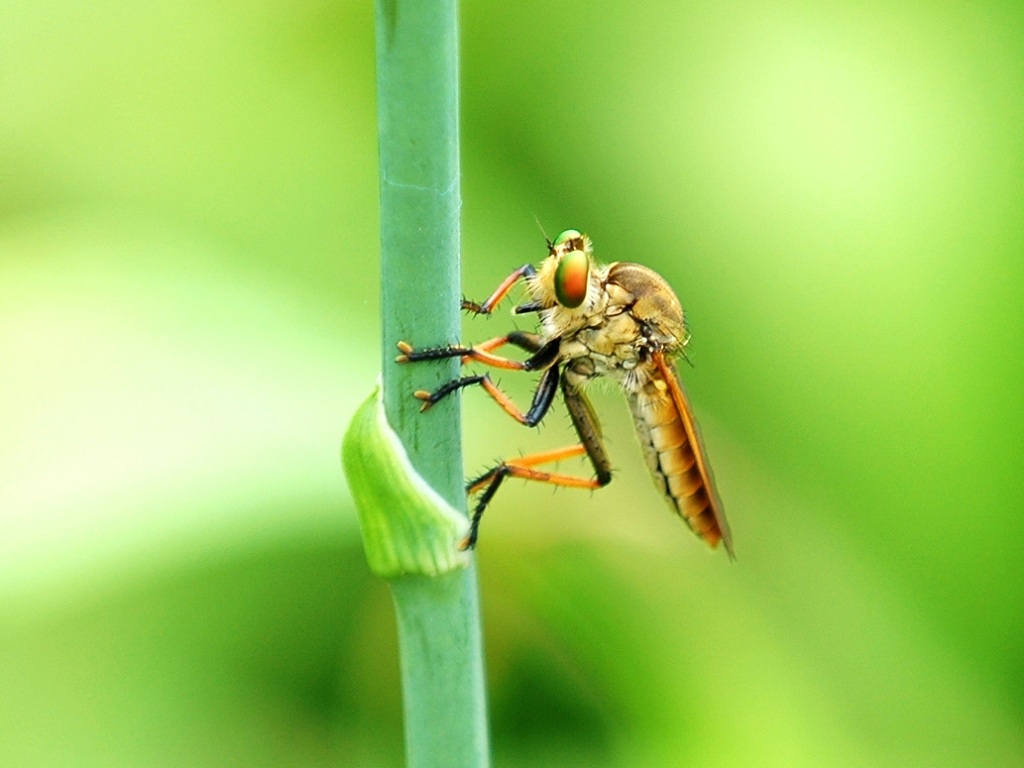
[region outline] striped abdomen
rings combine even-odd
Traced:
[[[684,391],[675,371],[674,363],[655,352],[649,378],[638,390],[627,393],[642,449],[657,487],[694,532],[713,548],[722,540],[728,553],[733,554],[729,532],[706,458],[701,437]]]

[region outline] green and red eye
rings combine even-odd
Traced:
[[[559,262],[555,273],[554,284],[556,298],[560,305],[569,308],[575,308],[580,306],[586,298],[589,281],[589,256],[583,249],[573,249],[563,255]],[[574,235],[577,239],[581,235],[572,229],[561,234],[553,245],[557,246],[569,239],[566,235]]]

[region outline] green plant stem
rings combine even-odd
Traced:
[[[423,478],[457,509],[465,509],[462,475],[461,432],[457,398],[444,400],[424,416],[410,392],[431,387],[457,375],[458,361],[426,366],[399,366],[393,361],[399,339],[425,346],[458,340],[460,324],[457,5],[454,0],[376,0],[377,81],[381,194],[383,390],[386,418],[405,445],[411,462]],[[482,767],[488,764],[485,694],[476,576],[472,566],[435,577],[408,574],[392,581],[399,636],[408,765],[414,768]]]

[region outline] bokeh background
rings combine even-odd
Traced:
[[[481,298],[514,266],[544,257],[542,234],[573,226],[590,232],[602,259],[643,261],[669,278],[691,317],[693,368],[683,367],[734,531],[738,562],[707,552],[656,497],[616,392],[596,392],[618,473],[600,494],[509,486],[487,514],[479,554],[496,766],[1024,766],[1024,635],[1021,291],[1024,273],[1024,11],[1012,2],[526,3],[462,7],[464,279],[466,295]],[[356,2],[36,2],[0,2],[0,765],[17,766],[400,766],[403,757],[394,624],[387,587],[368,574],[337,451],[349,415],[371,389],[379,367],[377,197],[372,7]],[[480,392],[465,395],[467,472],[501,456],[566,442],[569,424],[557,413],[533,436],[501,416]],[[466,325],[467,338],[485,338],[515,321],[504,315]],[[530,382],[503,376],[503,385],[528,399]]]

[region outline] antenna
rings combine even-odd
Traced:
[[[536,213],[535,212],[534,218],[539,230],[544,237],[549,250],[553,247],[553,243],[547,235]]]

